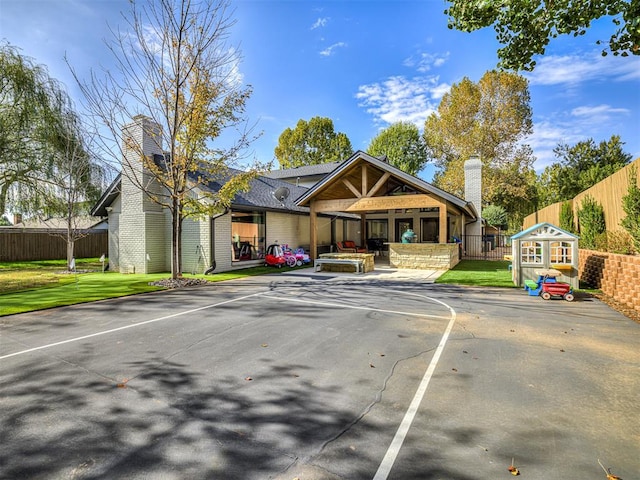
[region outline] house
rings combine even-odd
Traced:
[[[238,193],[227,210],[206,220],[188,218],[183,221],[182,255],[183,272],[203,272],[215,265],[215,271],[225,271],[263,264],[263,256],[267,246],[273,243],[288,244],[293,248],[309,246],[309,209],[295,205],[295,200],[309,189],[275,178],[260,176],[252,180],[248,191]],[[92,209],[92,215],[107,216],[109,227],[109,263],[112,270],[123,272],[151,273],[169,271],[171,263],[171,213],[152,201],[125,175],[119,174]],[[356,231],[359,224],[357,215],[328,211],[319,221],[318,244],[320,251],[330,251],[331,245]],[[146,116],[138,116],[125,128],[128,137],[141,143],[144,155],[161,156],[163,152],[151,138],[158,127]],[[216,191],[222,184],[214,181],[201,188]]]
[[[454,237],[459,238],[479,220],[478,210],[473,204],[441,190],[392,166],[386,161],[358,151],[345,161],[269,172],[254,179],[247,192],[237,194],[229,209],[209,219],[185,219],[183,224],[182,263],[184,272],[203,272],[215,265],[216,272],[262,264],[266,247],[273,243],[288,244],[292,247],[304,246],[313,257],[332,250],[337,241],[354,240],[361,246],[371,237],[395,245],[408,228],[414,229],[420,244],[455,253],[458,259],[458,244],[452,242]],[[109,225],[109,260],[112,271],[147,273],[169,271],[171,263],[171,218],[169,212],[151,201],[130,179],[130,174],[117,177],[95,206],[91,214],[107,216]],[[158,138],[156,125],[147,117],[137,116],[125,129],[129,142],[132,138],[142,146],[144,155],[162,157],[162,150],[150,137]],[[202,187],[214,191],[222,186],[218,181]]]

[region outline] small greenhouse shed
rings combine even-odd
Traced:
[[[537,280],[539,276],[539,271],[549,269],[557,270],[561,274],[555,278],[560,282],[569,283],[572,288],[578,288],[579,284],[578,267],[578,241],[579,237],[549,223],[545,222],[535,225],[512,236],[512,277],[515,284],[523,287],[525,280]]]

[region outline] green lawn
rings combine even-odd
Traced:
[[[76,263],[78,270],[92,270],[91,273],[70,274],[64,273],[65,261],[52,261],[0,263],[0,316],[92,301],[160,290],[162,287],[150,286],[149,282],[169,277],[168,273],[154,274],[121,274],[113,272],[101,272],[102,264],[96,259],[79,259]],[[509,261],[464,260],[437,279],[436,283],[514,288],[508,268]],[[271,267],[257,267],[247,269],[210,275],[185,275],[186,278],[202,278],[212,282],[230,280],[248,276],[282,272],[289,269],[275,269]]]
[[[465,285],[514,288],[515,286],[512,280],[511,273],[508,269],[509,261],[463,260],[456,266],[439,277],[435,283]]]
[[[169,273],[151,274],[123,274],[112,272],[101,273],[101,263],[96,259],[76,260],[77,270],[94,270],[94,272],[74,274],[62,273],[65,268],[65,261],[25,262],[0,263],[0,316],[39,310],[60,306],[69,305],[154,291],[163,289],[160,287],[147,285],[147,283],[169,277]],[[276,273],[287,270],[268,267],[256,267],[241,270],[210,275],[185,275],[186,278],[202,278],[212,282],[216,282],[269,273]]]

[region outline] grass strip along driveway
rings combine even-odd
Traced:
[[[65,261],[49,261],[0,263],[0,316],[33,311],[149,292],[164,289],[148,283],[167,278],[169,273],[147,274],[122,274],[108,271],[103,273],[98,259],[78,259],[75,266],[79,272],[94,270],[87,273],[69,273],[64,271],[66,267]],[[267,273],[276,273],[275,269],[266,266],[210,275],[184,275],[188,278],[202,278],[212,282],[223,281]]]

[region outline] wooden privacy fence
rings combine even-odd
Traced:
[[[636,168],[637,176],[636,181],[640,187],[640,157],[620,170],[576,196],[573,200],[568,200],[572,205],[574,213],[574,218],[577,224],[577,212],[584,198],[588,195],[602,205],[605,216],[606,229],[610,231],[622,229],[620,222],[625,216],[622,199],[628,192],[631,169]],[[563,202],[559,202],[548,206],[526,217],[523,222],[523,230],[542,222],[547,222],[559,226],[560,209]]]
[[[0,228],[0,262],[15,261],[48,260],[66,259],[66,243],[59,235],[65,234],[65,230],[48,230],[30,229]],[[74,257],[79,258],[99,257],[103,254],[108,255],[108,231],[100,229],[85,230],[86,236],[76,241],[74,247]]]

